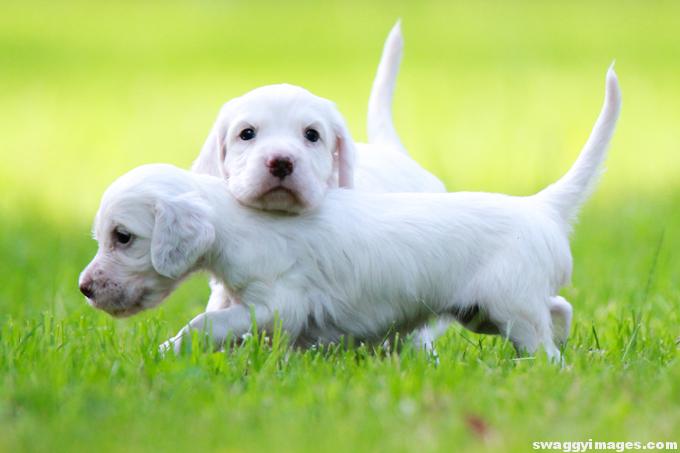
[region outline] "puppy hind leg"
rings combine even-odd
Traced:
[[[543,338],[542,343],[544,349],[550,361],[562,365],[564,364],[562,354],[559,348],[555,345],[554,341],[550,332],[548,332],[546,336]]]
[[[555,337],[552,320],[552,313],[550,309],[550,305],[541,307],[540,311],[539,322],[537,329],[540,339],[541,344],[551,362],[562,365],[564,364],[561,352],[555,343],[554,338]]]
[[[573,310],[571,305],[567,300],[560,296],[555,296],[550,298],[549,306],[553,329],[553,337],[558,344],[564,344],[568,339],[570,332]]]
[[[232,303],[231,297],[225,286],[218,280],[212,277],[211,278],[209,284],[211,291],[210,297],[207,305],[205,311],[208,312],[225,309],[229,307]]]
[[[518,355],[525,353],[533,355],[536,351],[540,343],[534,324],[525,319],[518,318],[498,323],[499,330],[502,336],[510,340],[513,344]]]
[[[427,325],[420,328],[412,333],[412,342],[416,349],[424,351],[430,353],[434,351],[435,347],[434,342],[435,344],[436,335],[431,331],[430,326]]]
[[[549,311],[541,307],[537,313],[524,313],[520,315],[499,324],[501,334],[512,341],[518,354],[525,353],[534,355],[542,345],[548,357],[552,361],[561,361],[561,352],[554,343],[552,337],[551,320]]]

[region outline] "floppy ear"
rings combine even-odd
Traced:
[[[230,103],[226,103],[222,108],[204,144],[198,157],[193,164],[191,170],[196,173],[207,174],[225,179],[228,177],[224,167],[224,161],[226,154],[226,147],[225,138],[228,127],[227,113],[230,109]]]
[[[334,130],[336,137],[335,158],[337,159],[338,175],[338,181],[339,187],[350,188],[354,187],[354,171],[356,147],[347,127],[342,118],[338,113],[334,122]]]
[[[197,159],[193,163],[191,170],[192,172],[219,177],[221,176],[220,167],[222,167],[219,157],[219,153],[218,140],[215,126],[210,132],[208,137],[205,142]]]
[[[188,194],[168,200],[160,200],[155,207],[155,221],[151,241],[151,259],[154,269],[160,274],[169,278],[176,279],[185,276],[196,263],[208,250],[212,246],[215,236],[215,231],[209,220],[210,210],[195,194]]]

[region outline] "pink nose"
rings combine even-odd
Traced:
[[[286,157],[274,157],[269,159],[266,163],[269,170],[270,174],[282,180],[286,177],[293,173],[294,165],[290,158]]]

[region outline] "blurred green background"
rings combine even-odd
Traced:
[[[675,343],[679,335],[680,163],[680,3],[673,1],[540,2],[536,1],[424,2],[337,2],[76,2],[3,1],[0,5],[0,249],[0,344],[0,449],[104,448],[141,450],[162,444],[171,450],[193,445],[234,451],[251,448],[314,449],[319,447],[408,450],[416,446],[427,450],[530,449],[528,440],[597,437],[661,440],[677,435],[680,424],[680,374]],[[299,382],[277,388],[277,373],[248,378],[236,364],[230,375],[200,374],[214,367],[207,357],[165,366],[141,352],[159,339],[141,335],[139,327],[151,322],[159,337],[167,337],[202,309],[208,294],[204,277],[193,278],[160,309],[132,320],[112,321],[87,306],[77,291],[77,275],[97,249],[89,230],[102,191],[120,173],[146,162],[169,162],[186,168],[197,155],[222,103],[260,85],[283,82],[297,84],[336,102],[357,141],[364,141],[366,103],[385,37],[397,18],[401,18],[406,46],[393,109],[398,132],[414,157],[446,182],[450,190],[499,191],[519,195],[533,193],[565,173],[587,137],[602,104],[605,70],[614,59],[623,90],[623,110],[601,186],[585,209],[574,236],[575,286],[564,291],[576,309],[573,340],[567,353],[574,367],[561,373],[546,366],[518,370],[510,349],[493,339],[500,363],[467,344],[490,341],[455,328],[442,340],[440,369],[423,358],[369,358],[367,368],[345,368],[341,358],[322,357],[319,366],[297,368]],[[293,404],[300,387],[335,391],[335,403]],[[38,335],[54,322],[61,326],[75,349],[59,348]],[[182,403],[160,403],[132,390],[143,376],[150,389],[160,389]],[[484,413],[491,433],[480,437],[466,422],[469,412]],[[386,405],[367,410],[361,388],[371,389]],[[240,434],[240,446],[222,442],[221,431]],[[249,388],[249,400],[232,392],[234,379]],[[95,331],[122,343],[91,344]],[[425,428],[401,416],[403,410],[427,420]],[[156,444],[145,444],[149,419],[159,420],[152,427]],[[187,381],[205,390],[198,396],[186,390]],[[183,428],[198,430],[202,440],[192,441]],[[92,361],[92,375],[78,374],[87,361]],[[358,372],[367,388],[350,385]],[[59,413],[70,403],[71,411],[65,421]],[[289,416],[301,420],[271,427]],[[215,385],[223,386],[219,397],[211,398]],[[132,433],[127,441],[115,436],[122,431]],[[285,447],[284,438],[303,442]]]

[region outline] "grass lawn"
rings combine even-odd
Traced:
[[[392,2],[121,2],[121,3],[6,1],[0,7],[0,451],[472,451],[531,451],[533,441],[680,441],[680,132],[680,4],[676,2]],[[209,295],[205,275],[191,279],[159,309],[120,321],[89,308],[77,290],[77,275],[97,250],[89,230],[102,191],[117,175],[139,164],[164,161],[187,167],[199,150],[222,102],[259,85],[283,81],[298,84],[337,102],[358,141],[365,139],[365,105],[384,38],[397,17],[402,17],[406,48],[395,104],[396,126],[414,157],[444,180],[451,190],[480,190],[529,195],[560,176],[574,160],[600,110],[606,68],[615,57],[623,92],[623,111],[602,184],[584,210],[573,237],[574,285],[562,291],[576,311],[564,369],[548,364],[543,356],[516,360],[512,347],[499,338],[479,336],[454,325],[438,343],[439,360],[407,347],[399,354],[377,353],[366,348],[290,351],[275,337],[272,346],[253,338],[232,352],[160,358],[156,347],[202,310]]]

